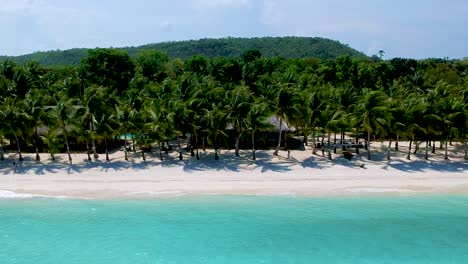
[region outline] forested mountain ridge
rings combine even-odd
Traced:
[[[185,61],[195,55],[202,55],[209,58],[222,57],[240,57],[244,52],[254,49],[258,49],[264,57],[280,57],[288,59],[303,58],[335,59],[340,56],[345,55],[358,59],[367,57],[365,54],[337,41],[324,38],[300,37],[264,37],[260,38],[231,38],[209,39],[156,43],[135,47],[116,48],[125,51],[133,58],[137,57],[143,50],[156,49],[167,52],[170,58],[179,58]],[[18,56],[0,56],[0,61],[8,59],[16,63],[21,64],[33,60],[37,61],[42,65],[48,66],[57,65],[78,65],[82,59],[86,57],[88,53],[88,49],[80,48],[75,49],[38,52],[30,54]]]

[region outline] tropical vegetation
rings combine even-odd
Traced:
[[[279,57],[265,57],[260,50],[250,50],[237,57],[225,57],[209,58],[198,54],[186,60],[171,59],[165,51],[147,50],[134,59],[126,51],[114,49],[93,49],[77,66],[47,67],[33,61],[17,64],[9,60],[0,63],[0,157],[4,159],[4,150],[17,152],[20,160],[24,151],[35,152],[37,161],[41,159],[39,152],[48,152],[52,157],[59,152],[67,153],[69,163],[73,162],[70,152],[77,151],[87,152],[88,160],[97,159],[101,153],[109,161],[109,150],[124,145],[126,161],[130,152],[140,152],[143,160],[152,147],[158,146],[160,158],[175,145],[180,160],[186,152],[199,159],[199,148],[212,147],[218,160],[220,148],[233,147],[237,156],[241,147],[252,149],[252,159],[256,159],[255,150],[261,141],[260,132],[275,130],[267,120],[272,117],[279,121],[274,154],[285,148],[291,134],[281,128],[286,125],[296,127],[295,135],[303,136],[305,145],[312,140],[314,154],[319,146],[331,159],[331,152],[337,152],[336,143],[350,137],[365,144],[367,159],[373,158],[369,144],[373,140],[388,141],[386,158],[391,159],[391,152],[398,147],[398,141],[405,140],[410,142],[407,159],[424,147],[426,159],[435,151],[436,140],[447,153],[448,144],[459,141],[464,147],[464,155],[467,160],[468,96],[468,65],[467,61],[432,59],[418,60],[398,58],[389,60],[357,58],[346,55],[333,59],[287,59]],[[344,150],[359,152],[358,143],[352,148]]]

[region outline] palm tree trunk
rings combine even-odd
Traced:
[[[407,156],[407,160],[410,160],[411,151],[412,143],[412,139],[410,139],[410,140]]]
[[[4,154],[3,145],[0,141],[0,160],[3,161],[4,161],[5,157],[4,159]],[[1,137],[0,140],[1,142]]]
[[[218,151],[217,141],[217,137],[215,136],[213,141],[213,145],[215,152],[215,160],[219,160]]]
[[[51,153],[51,157],[54,162],[55,160],[55,158],[54,153]]]
[[[172,148],[169,143],[170,142],[166,141],[165,144],[167,144],[167,148],[165,149],[165,153],[166,155],[169,154],[169,150],[172,149]]]
[[[371,160],[370,145],[370,132],[368,132],[368,137],[367,142],[366,146],[367,144],[367,156],[368,160]]]
[[[143,161],[146,161],[145,150],[144,146],[143,148],[141,148],[142,153],[142,157]]]
[[[397,134],[397,138],[395,144],[395,151],[398,151],[399,149],[399,137]]]
[[[253,130],[252,133],[252,160],[256,160],[255,149],[255,130]]]
[[[92,146],[93,156],[95,160],[99,158],[99,155],[97,153],[95,141],[93,137],[94,127],[93,123],[91,121],[91,138]]]
[[[359,141],[359,132],[357,128],[356,130],[356,135],[355,150],[356,154],[359,154],[359,149],[358,145]]]
[[[288,131],[286,130],[284,134],[284,149],[285,151],[288,150],[287,141],[287,135]]]
[[[160,160],[162,161],[163,160],[162,151],[162,147],[161,142],[158,141],[159,152]]]
[[[336,145],[337,141],[337,135],[335,134],[337,134],[335,131],[334,136],[334,147],[333,150],[335,155],[337,151]]]
[[[328,148],[328,160],[332,160],[331,149],[329,145]]]
[[[35,140],[36,156],[36,161],[40,161],[40,157],[39,153],[38,142],[39,142],[38,138],[37,125],[35,128]]]
[[[187,145],[186,149],[190,151],[190,154],[192,157],[195,156],[194,149],[194,144],[195,146],[194,142],[195,138],[193,134],[191,134],[189,138],[187,140]]]
[[[68,141],[65,131],[64,134],[64,135],[66,147],[69,160],[70,164],[72,164],[72,160]]]
[[[17,147],[18,159],[19,161],[23,161],[22,153],[21,152],[19,140],[16,133],[14,133],[16,142],[17,143]]]
[[[312,154],[314,155],[318,154],[316,152],[316,140],[315,133],[315,129],[312,129],[313,146]]]
[[[389,143],[387,150],[387,160],[391,160],[391,155],[390,151],[391,153],[391,148],[392,140],[390,140]]]
[[[106,161],[110,161],[109,157],[108,146],[107,141],[107,137],[104,138],[105,146],[106,160]]]
[[[435,147],[436,144],[435,141],[433,141],[432,148],[432,154],[435,154],[436,149],[436,145]]]
[[[88,140],[86,140],[85,143],[86,143],[86,147],[87,151],[88,161],[91,161],[90,151],[91,153],[89,146]]]
[[[307,135],[303,130],[303,144],[306,146],[308,146],[308,139]]]
[[[450,159],[448,157],[448,141],[449,140],[445,141],[445,152],[444,159],[446,160]]]
[[[425,159],[428,160],[428,155],[429,141],[426,140],[425,156]]]
[[[179,158],[179,160],[183,160],[183,158],[181,146],[179,136],[177,135],[176,137],[178,146]]]
[[[241,156],[239,154],[239,143],[240,137],[237,135],[235,138],[235,156],[237,157]]]
[[[95,160],[99,158],[99,156],[97,152],[95,142],[93,138],[92,141],[92,145],[93,157]]]
[[[422,142],[418,142],[416,138],[415,140],[415,148],[413,154],[417,154],[417,153],[419,150],[419,144]]]
[[[188,150],[192,150],[193,148],[192,143],[193,145],[194,136],[192,135],[191,134],[187,141],[186,149]],[[195,156],[193,155],[191,154],[191,156]]]
[[[133,136],[132,141],[132,149],[134,153],[136,153],[135,138],[133,137],[135,137],[132,133],[132,138]]]
[[[282,118],[280,118],[279,133],[278,144],[273,154],[274,155],[276,155],[277,157],[279,149],[280,148],[282,131]]]
[[[198,145],[198,134],[196,133],[196,129],[194,134],[195,138],[195,153],[196,151],[195,155],[197,160],[200,160]]]
[[[465,134],[463,137],[464,151],[465,152],[464,159],[466,162],[468,159],[468,149],[467,142]]]
[[[128,161],[128,157],[127,144],[127,133],[125,130],[124,134],[125,132],[124,137],[124,146],[125,160]]]

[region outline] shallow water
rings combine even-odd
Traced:
[[[0,263],[40,264],[45,263],[260,263],[468,263],[468,197],[460,196],[370,198],[339,198],[243,197],[210,196],[206,197],[127,201],[73,200],[61,199],[0,199]]]

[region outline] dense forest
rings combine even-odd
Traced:
[[[118,48],[118,50],[127,52],[132,58],[136,58],[142,51],[156,49],[168,53],[169,57],[173,59],[178,58],[184,60],[190,59],[193,55],[200,55],[210,58],[222,57],[235,58],[239,57],[248,50],[257,49],[266,57],[280,57],[288,59],[310,57],[324,59],[335,59],[342,55],[348,55],[354,58],[366,59],[366,55],[351,48],[337,41],[323,38],[299,37],[266,37],[262,38],[236,38],[206,39],[186,41],[157,43],[135,47]],[[56,51],[38,52],[31,54],[13,57],[0,56],[0,61],[8,59],[18,64],[23,64],[29,61],[34,60],[45,66],[62,65],[79,65],[81,60],[87,56],[88,49],[71,49],[63,51]]]
[[[468,123],[468,62],[433,59],[420,61],[398,58],[386,61],[354,58],[347,55],[332,60],[312,59],[290,59],[263,56],[259,50],[250,50],[237,57],[208,58],[199,54],[187,60],[173,59],[165,52],[157,50],[146,50],[133,59],[126,51],[114,49],[95,49],[89,51],[78,66],[56,67],[44,67],[33,60],[19,65],[9,60],[0,63],[0,159],[4,158],[4,149],[17,152],[20,160],[25,149],[37,153],[35,158],[40,159],[40,152],[56,153],[67,152],[71,164],[71,151],[87,151],[89,160],[101,150],[107,154],[110,146],[118,146],[134,140],[133,149],[125,147],[125,159],[130,151],[139,151],[144,159],[147,152],[157,145],[160,153],[170,140],[182,160],[184,151],[190,152],[195,158],[199,158],[198,149],[207,145],[213,148],[218,160],[218,149],[233,146],[237,155],[241,146],[252,149],[252,159],[255,159],[255,147],[263,141],[264,131],[275,131],[275,155],[293,133],[283,129],[285,125],[297,127],[294,135],[303,135],[305,144],[311,142],[315,154],[319,143],[329,153],[336,150],[337,142],[347,137],[365,141],[365,147],[372,140],[387,140],[387,158],[391,159],[391,150],[398,149],[398,140],[410,141],[407,159],[419,151],[424,151],[427,159],[435,149],[435,141],[440,141],[442,148],[455,141],[464,144],[466,160],[466,138]],[[279,127],[275,129],[268,120],[271,116],[277,118]],[[185,139],[190,145],[184,149],[179,142]],[[372,159],[371,148],[367,148],[366,157]],[[357,153],[361,150],[357,147],[347,150]]]

